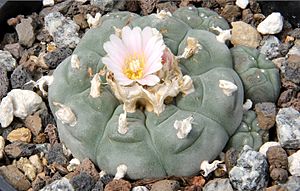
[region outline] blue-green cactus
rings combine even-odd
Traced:
[[[149,177],[160,177],[168,175],[192,175],[198,173],[201,160],[212,160],[217,157],[239,125],[242,120],[243,112],[242,107],[244,99],[243,85],[238,75],[233,69],[231,53],[225,44],[218,41],[213,33],[208,32],[211,26],[227,29],[228,25],[225,20],[221,18],[213,12],[202,8],[183,8],[177,10],[173,16],[166,15],[162,18],[152,15],[142,17],[128,12],[121,12],[111,13],[102,17],[102,24],[97,28],[89,30],[82,39],[73,54],[78,56],[80,63],[78,67],[72,66],[70,57],[63,61],[54,72],[54,81],[49,90],[49,101],[52,112],[57,114],[61,108],[65,107],[63,111],[69,115],[74,121],[71,125],[58,118],[57,123],[60,138],[78,159],[89,158],[105,171],[112,174],[116,173],[116,168],[121,164],[127,165],[128,169],[127,174],[129,178],[135,179]],[[134,113],[127,113],[128,131],[125,135],[118,132],[118,122],[120,114],[123,113],[123,105],[115,97],[109,85],[102,85],[100,97],[92,98],[90,94],[92,76],[88,74],[98,72],[104,67],[101,58],[107,55],[102,45],[109,40],[110,35],[115,33],[116,28],[120,29],[127,25],[131,27],[138,26],[142,28],[149,26],[157,29],[163,36],[165,43],[175,55],[181,55],[185,49],[188,37],[195,39],[199,45],[199,50],[195,52],[189,58],[181,57],[179,63],[182,73],[191,76],[195,91],[185,96],[179,94],[171,103],[167,104],[164,111],[158,115],[154,113],[137,109]],[[175,120],[182,120],[193,116],[192,131],[183,139],[179,139],[176,135],[177,131],[174,127]],[[237,90],[227,95],[220,86],[220,80],[227,80],[236,86]],[[106,78],[102,77],[102,83]]]

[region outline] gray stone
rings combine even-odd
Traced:
[[[35,39],[34,28],[32,24],[33,21],[32,18],[28,18],[26,19],[21,19],[21,23],[20,23],[16,25],[16,29],[18,36],[19,42],[20,44],[28,47],[32,46],[33,43]]]
[[[233,189],[228,178],[224,179],[216,178],[218,179],[214,179],[210,181],[204,186],[203,191],[233,191]]]
[[[179,182],[174,180],[162,180],[160,181],[159,181],[153,184],[151,189],[150,191],[177,191],[180,187]]]
[[[13,71],[16,66],[16,61],[12,56],[10,52],[6,51],[4,51],[0,50],[0,65],[2,65],[8,72]]]
[[[231,183],[234,188],[240,191],[248,190],[255,191],[261,190],[267,186],[268,180],[268,164],[266,159],[263,154],[260,153],[252,150],[252,148],[247,145],[245,145],[242,150],[239,158],[237,161],[237,165],[234,167],[232,169],[229,173],[229,178]]]
[[[264,103],[259,103],[255,105],[255,110],[257,115],[257,119],[259,124],[259,127],[266,130],[269,129],[274,126],[275,122],[276,114],[276,106],[274,103],[268,102],[262,102]]]
[[[84,172],[81,172],[81,173],[71,178],[70,182],[75,190],[87,191],[91,190],[94,186],[95,185],[95,181],[92,176]]]
[[[111,11],[113,8],[114,4],[114,0],[91,0],[91,5],[97,6],[98,7],[102,10],[105,11]]]
[[[95,185],[93,189],[91,190],[94,191],[103,191],[104,189],[104,185],[102,181],[100,180],[98,180]]]
[[[58,180],[55,181],[48,185],[39,191],[74,191],[74,189],[70,183],[68,179],[63,177],[62,179]]]
[[[25,89],[25,84],[31,80],[32,80],[32,76],[28,70],[22,65],[19,65],[13,72],[10,79],[11,85],[13,89],[19,89],[17,88]]]
[[[76,23],[69,18],[65,18],[61,13],[57,12],[52,12],[45,17],[45,27],[46,29],[53,38],[56,45],[60,48],[66,47],[75,48],[78,43],[79,43],[80,39],[78,35],[78,32],[80,28]]]
[[[290,108],[284,108],[280,109],[276,117],[277,129],[277,133],[278,139],[282,147],[287,148],[293,149],[297,149],[300,148],[300,113],[292,107],[288,107]]]
[[[51,164],[55,162],[55,163],[63,165],[67,165],[67,160],[63,152],[63,148],[61,143],[56,143],[53,145],[51,145],[47,158],[48,159],[48,163]]]
[[[280,56],[280,52],[279,47],[281,43],[280,42],[276,36],[271,35],[266,38],[263,39],[261,44],[263,45],[260,47],[260,51],[263,55],[264,53],[268,59],[272,59],[276,58]]]
[[[4,46],[4,50],[10,52],[14,58],[15,57],[16,59],[20,58],[23,51],[23,47],[19,44],[21,43],[14,43],[12,44],[7,44]]]
[[[292,191],[300,191],[300,177],[296,176],[291,176],[287,179],[289,180],[282,186],[285,188],[287,189],[285,190]]]
[[[1,101],[3,97],[5,97],[8,92],[9,86],[9,80],[7,76],[7,72],[5,68],[1,65],[0,66],[0,99]]]
[[[68,48],[58,48],[51,52],[48,52],[44,57],[45,62],[49,67],[49,69],[54,69],[66,58],[72,54],[72,50]]]

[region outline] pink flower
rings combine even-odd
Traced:
[[[166,47],[163,41],[162,35],[154,28],[147,27],[142,30],[138,27],[131,28],[126,25],[122,30],[121,38],[114,34],[110,35],[110,41],[104,43],[103,48],[107,52],[107,56],[103,57],[102,61],[113,74],[117,82],[121,85],[129,85],[133,83],[133,82],[137,82],[142,85],[154,86],[156,84],[161,80],[155,73],[162,68],[162,58],[164,51]]]

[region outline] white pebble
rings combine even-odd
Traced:
[[[136,187],[135,187],[131,190],[134,191],[150,191],[144,186],[138,186]]]
[[[43,6],[53,6],[55,4],[54,0],[43,0]]]
[[[283,27],[283,18],[279,12],[275,12],[271,14],[267,17],[267,18],[260,23],[257,28],[258,32],[260,32],[262,34],[275,34],[280,33]]]
[[[24,119],[29,115],[33,113],[40,108],[43,102],[41,97],[37,94],[34,92],[29,90],[13,89],[7,95],[2,101],[0,105],[0,118],[1,126],[3,127],[7,127],[12,121],[12,110],[14,116],[19,118]]]
[[[76,158],[74,158],[69,162],[69,166],[68,164],[67,169],[69,172],[74,171],[75,171],[76,167],[80,165],[80,161]]]
[[[121,179],[126,175],[128,167],[127,169],[127,166],[124,164],[122,164],[117,167],[117,171],[115,175],[114,179],[118,180]]]
[[[250,99],[246,99],[246,101],[243,105],[243,111],[247,111],[251,109],[253,105],[253,103]]]
[[[290,175],[296,176],[300,176],[300,150],[297,151],[297,152],[288,157],[288,164],[289,172],[292,174]]]
[[[278,142],[267,142],[265,143],[260,147],[259,152],[265,156],[266,156],[266,154],[269,148],[273,146],[280,146],[280,143]]]
[[[236,3],[235,4],[242,9],[245,9],[249,3],[249,0],[236,0]]]
[[[3,157],[4,152],[5,142],[4,138],[1,136],[0,137],[0,159],[4,158]]]

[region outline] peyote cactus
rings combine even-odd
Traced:
[[[128,12],[118,12],[104,15],[100,26],[87,32],[71,56],[61,63],[54,73],[54,81],[49,90],[49,101],[51,109],[56,116],[59,134],[61,139],[77,158],[82,159],[88,157],[106,172],[114,174],[118,166],[122,164],[127,166],[127,174],[129,178],[136,179],[148,177],[160,177],[168,175],[191,175],[198,172],[201,161],[206,160],[212,160],[217,157],[242,121],[244,94],[243,85],[238,75],[233,69],[233,63],[230,51],[224,43],[218,41],[215,34],[211,33],[215,28],[228,29],[226,21],[211,11],[201,8],[180,8],[173,15],[163,12],[142,17]],[[141,70],[148,67],[143,54],[134,54],[127,57],[124,63],[127,68],[122,70],[112,64],[122,57],[124,51],[113,45],[122,41],[126,44],[126,40],[134,40],[135,36],[125,37],[134,32],[145,39],[147,34],[156,39],[157,46],[154,52],[159,52],[160,63],[155,63],[160,70],[153,70],[149,75]],[[164,53],[158,51],[164,48]],[[115,55],[116,59],[111,56]]]

